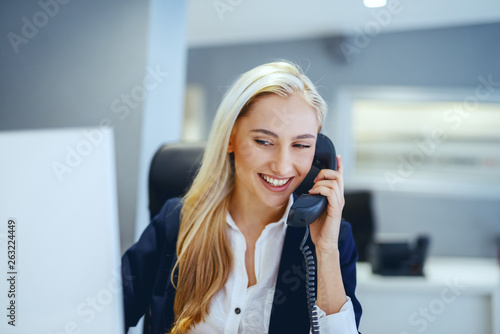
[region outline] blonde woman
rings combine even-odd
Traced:
[[[293,64],[286,62],[274,62],[259,66],[241,75],[227,92],[218,110],[206,148],[201,167],[190,189],[184,197],[169,200],[143,233],[139,241],[126,252],[122,259],[126,327],[134,326],[149,306],[151,314],[152,333],[235,333],[309,333],[310,325],[306,297],[304,259],[299,249],[305,229],[287,227],[286,220],[290,208],[296,197],[293,192],[306,176],[312,164],[316,140],[325,115],[326,105],[309,79]],[[356,283],[355,266],[357,255],[349,223],[341,221],[341,213],[344,205],[342,167],[342,159],[337,156],[338,170],[322,169],[309,194],[321,194],[327,198],[328,204],[324,214],[310,226],[310,243],[317,265],[317,298],[315,307],[318,314],[321,333],[357,333],[362,308],[354,295]]]

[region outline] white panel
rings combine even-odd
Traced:
[[[3,161],[0,165],[0,266],[2,274],[0,281],[0,304],[3,310],[0,325],[0,333],[67,333],[71,332],[88,333],[97,333],[103,330],[110,333],[123,333],[121,284],[113,132],[108,129],[86,129],[76,128],[68,130],[47,130],[8,132],[0,133],[0,152]],[[15,302],[15,326],[7,324],[6,307]],[[16,261],[8,263],[8,246],[15,244],[15,253],[10,253]],[[8,230],[9,219],[15,220],[15,229]],[[8,278],[12,279],[15,289],[11,289]]]

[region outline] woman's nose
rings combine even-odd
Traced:
[[[289,175],[292,170],[292,160],[289,151],[285,149],[281,149],[277,151],[271,166],[272,171],[278,176],[289,176]]]

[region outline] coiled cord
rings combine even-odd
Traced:
[[[317,312],[314,307],[316,302],[316,293],[314,285],[316,273],[315,275],[316,266],[315,261],[309,246],[305,245],[307,239],[309,235],[309,227],[307,224],[303,240],[302,241],[300,247],[301,252],[303,253],[306,265],[306,291],[308,308],[312,334],[320,334],[319,327],[318,317]]]

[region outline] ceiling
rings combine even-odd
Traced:
[[[364,7],[361,0],[338,1],[333,0],[188,0],[188,42],[190,46],[206,46],[269,41],[337,35],[356,35],[368,31],[375,34],[394,31],[415,30],[500,22],[500,0],[475,0],[471,1],[457,0],[389,0],[390,5],[383,8],[371,9]]]

